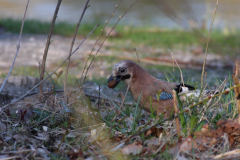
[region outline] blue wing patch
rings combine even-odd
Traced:
[[[162,100],[173,99],[173,98],[172,94],[168,93],[163,91],[162,93],[161,91],[160,97],[159,95],[159,100]],[[153,97],[157,99],[158,97],[156,96]]]

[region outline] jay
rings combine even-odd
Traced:
[[[178,93],[185,91],[194,90],[195,88],[189,85],[184,85],[181,83],[170,82],[159,79],[152,76],[145,70],[140,66],[134,62],[129,60],[123,60],[114,65],[112,70],[112,74],[108,80],[108,88],[112,88],[116,87],[119,82],[122,81],[128,86],[129,84],[129,89],[134,98],[135,101],[138,101],[140,94],[141,96],[140,102],[139,104],[145,111],[149,112],[154,111],[155,114],[159,115],[160,113],[164,113],[164,117],[166,118],[170,116],[173,110],[174,105],[173,101],[172,90],[174,90]]]

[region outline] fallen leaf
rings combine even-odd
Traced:
[[[54,146],[57,150],[59,147],[59,150],[64,150],[66,148],[66,144],[65,143],[61,143],[61,141],[56,141],[54,142]]]
[[[113,136],[112,140],[113,139],[117,142],[119,142],[127,137],[125,136],[127,135],[121,134],[117,134],[114,136]]]
[[[143,147],[142,145],[138,145],[130,144],[126,146],[122,149],[122,153],[126,155],[131,155],[129,154],[134,155],[140,154],[141,151]]]
[[[195,148],[197,147],[196,141],[191,137],[193,136],[188,136],[181,144],[179,148],[179,152],[186,152],[190,151]]]
[[[219,126],[223,131],[224,132],[230,134],[234,136],[239,136],[240,134],[240,124],[239,124],[235,122],[230,120],[227,120],[223,121],[221,120],[217,122],[217,126]]]
[[[0,129],[1,133],[6,132],[7,127],[6,126],[5,124],[0,121]]]
[[[48,127],[47,126],[43,126],[43,130],[46,132],[48,129]]]
[[[79,157],[83,157],[83,154],[81,148],[78,149],[80,150],[71,151],[67,154],[68,156],[71,160],[75,160],[79,158]]]
[[[202,126],[201,131],[202,133],[203,131],[203,133],[208,131],[209,130],[209,126],[210,125],[206,124]]]
[[[142,149],[141,156],[150,155],[154,153],[150,148],[146,147],[145,147]]]
[[[163,132],[163,128],[159,128],[153,127],[152,128],[145,132],[145,133],[144,137],[153,136],[159,137],[162,132]]]
[[[161,143],[160,143],[158,138],[154,137],[153,137],[150,139],[145,141],[144,144],[145,145],[147,145],[151,150],[156,151],[159,147]]]
[[[36,134],[39,136],[35,136],[36,139],[41,140],[47,142],[49,139],[49,134],[46,132],[42,132],[44,133],[40,133]]]

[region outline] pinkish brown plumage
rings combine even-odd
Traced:
[[[171,115],[173,108],[173,101],[171,98],[172,90],[176,90],[178,91],[183,90],[183,88],[195,89],[194,88],[194,87],[187,85],[184,87],[179,83],[169,82],[158,79],[152,76],[145,70],[137,64],[136,63],[129,60],[124,60],[114,65],[112,72],[112,74],[108,81],[108,85],[113,86],[109,84],[113,82],[114,81],[115,82],[114,87],[109,88],[113,88],[121,81],[125,82],[126,85],[130,85],[129,89],[133,96],[136,102],[139,98],[140,94],[142,93],[140,101],[140,107],[149,112],[151,112],[151,106],[152,106],[153,111],[156,106],[156,111],[155,109],[154,113],[159,114],[163,112],[164,112],[164,117],[168,117]],[[165,95],[158,97],[157,95],[158,90],[159,91]],[[151,105],[150,103],[150,96],[151,98]],[[162,97],[167,97],[165,98],[160,98]]]

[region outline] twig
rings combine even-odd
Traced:
[[[235,65],[232,77],[234,84],[235,85],[239,85],[240,83],[240,81],[238,77],[239,77],[239,67],[240,61],[237,61],[236,60]],[[238,109],[238,115],[239,113],[238,119],[238,123],[240,123],[240,87],[236,87],[238,88],[234,88],[235,96],[237,100],[236,106]]]
[[[0,152],[2,154],[20,154],[25,152],[29,152],[36,151],[35,149],[26,149],[24,150],[14,151]]]
[[[79,45],[72,53],[72,54],[67,57],[55,70],[44,79],[41,81],[26,93],[22,96],[13,102],[10,102],[12,103],[6,105],[1,108],[2,109],[6,108],[7,107],[12,104],[13,104],[23,98],[27,95],[37,87],[45,81],[59,69],[68,59],[70,57],[76,52],[83,43],[93,32],[99,25],[98,23],[94,28],[83,40]]]
[[[209,32],[208,38],[207,41],[207,45],[205,51],[204,63],[203,66],[201,80],[201,89],[202,91],[203,83],[203,78],[205,70],[205,67],[207,55],[209,45],[210,37],[211,33],[214,20],[218,5],[218,0],[217,1],[214,13],[212,20],[211,25]],[[200,96],[201,98],[201,95]]]
[[[99,88],[98,101],[98,109],[100,109],[100,93],[101,89],[99,84]]]
[[[115,24],[110,31],[103,40],[99,48],[96,52],[87,69],[85,75],[83,82],[83,84],[86,78],[86,76],[90,67],[91,67],[91,65],[95,59],[98,53],[103,45],[105,41],[108,37],[112,31],[116,26],[119,22],[126,14],[132,7],[133,6],[140,0],[138,0],[132,4],[121,17],[120,15],[119,18],[117,22]]]
[[[1,160],[5,160],[18,159],[22,157],[18,156],[13,156],[11,157],[1,158]]]
[[[139,64],[140,62],[140,61],[136,48],[134,48],[134,50],[136,53],[138,60]]]
[[[82,82],[82,78],[86,76],[86,74],[84,74],[85,70],[86,70],[87,64],[90,58],[90,56],[91,56],[94,49],[96,45],[99,40],[99,38],[102,34],[105,28],[109,22],[112,17],[113,17],[115,12],[119,6],[122,2],[124,0],[121,0],[116,6],[113,12],[106,22],[98,37],[97,38],[97,39],[90,53],[86,62],[84,66],[84,68],[82,72],[80,80],[80,85]]]
[[[76,27],[75,33],[73,37],[69,52],[69,55],[71,55],[72,51],[75,41],[77,33],[83,17],[87,8],[88,8],[88,4],[90,0],[87,0],[87,1],[83,10],[80,18],[78,23]],[[67,104],[67,81],[68,73],[70,62],[70,56],[67,63],[67,64],[65,76],[64,87],[64,95],[65,101]]]
[[[55,11],[52,21],[51,26],[49,31],[47,40],[43,56],[41,68],[40,79],[40,81],[43,81],[44,78],[45,66],[47,56],[49,47],[51,42],[51,37],[54,26],[57,16],[59,8],[61,4],[62,0],[58,0],[58,1]],[[39,87],[39,91],[41,96],[40,97],[40,98],[42,102],[44,97],[42,96],[43,94],[43,84],[41,83]]]
[[[124,99],[123,99],[119,108],[120,112],[117,112],[115,116],[112,120],[113,123],[117,117],[118,117],[121,112],[121,109],[125,100],[129,90],[131,81],[130,80],[129,86],[128,84],[127,90],[125,94]]]
[[[19,38],[19,39],[16,49],[17,47],[17,50],[12,64],[8,74],[3,83],[0,89],[0,94],[3,89],[5,85],[5,84],[7,81],[10,75],[14,65],[16,59],[20,48],[21,39],[22,33],[23,28],[26,14],[29,2],[29,0],[28,0],[24,14],[21,27]]]
[[[184,87],[184,84],[183,75],[181,69],[173,55],[173,54],[168,48],[168,50],[171,54],[173,60],[174,60],[178,67],[180,71],[181,76],[181,80]],[[174,66],[174,63],[173,64]]]
[[[177,115],[179,111],[177,104],[176,91],[174,90],[172,90],[173,99],[174,103],[174,113]],[[181,136],[181,132],[180,128],[179,117],[178,116],[174,116],[177,118],[175,118],[176,122],[176,126],[177,132],[178,137]]]
[[[215,159],[220,159],[218,160],[225,159],[238,159],[240,156],[240,149],[234,149],[236,150],[229,151],[215,156],[211,156],[210,158]]]

